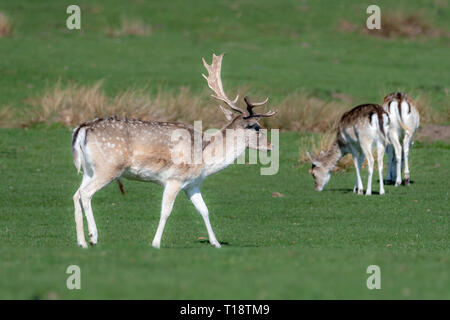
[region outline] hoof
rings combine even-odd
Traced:
[[[404,184],[407,186],[410,185],[410,179],[409,178],[405,178],[404,180]]]
[[[221,248],[221,246],[219,242],[211,242],[211,245],[217,248]]]
[[[361,189],[359,189],[357,193],[359,194],[357,195],[363,195],[363,190]]]
[[[78,243],[78,246],[84,248],[84,249],[88,248],[88,246],[86,242],[82,243]]]
[[[152,247],[156,249],[160,249],[160,243],[154,242],[152,243]]]
[[[371,196],[373,194],[370,192],[366,192],[365,196],[366,195],[367,196]]]
[[[97,235],[93,236],[92,234],[89,234],[89,239],[90,237],[89,243],[92,245],[96,245],[97,243]]]
[[[382,189],[379,193],[380,195],[384,195],[385,193],[384,189],[383,191]]]

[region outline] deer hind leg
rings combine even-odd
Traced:
[[[202,198],[202,196],[198,187],[194,187],[186,190],[186,194],[202,217],[204,221],[208,234],[209,240],[211,245],[215,246],[216,248],[220,248],[221,246],[217,240],[214,233],[210,223],[209,216],[209,212],[207,207]]]
[[[409,161],[409,150],[411,143],[411,137],[407,134],[406,134],[403,141],[403,149],[404,169],[404,177],[405,185],[409,185],[410,183]]]
[[[363,194],[363,185],[360,173],[361,171],[362,164],[364,160],[364,155],[361,153],[353,152],[352,155],[354,163],[356,174],[356,179],[353,191],[354,193],[358,192],[358,195]]]
[[[181,189],[181,184],[179,181],[171,180],[166,183],[163,194],[161,213],[159,224],[154,238],[152,244],[153,247],[159,249],[160,247],[161,240],[165,225],[167,220],[170,215],[171,211],[172,211],[174,202],[178,193]]]
[[[366,193],[366,195],[370,195],[373,193],[371,192],[372,186],[372,181],[374,162],[374,158],[370,149],[370,145],[368,146],[362,146],[363,152],[366,158],[367,158],[368,166],[368,172],[369,170],[368,179]]]
[[[379,175],[380,191],[379,190],[380,194],[381,195],[385,194],[383,179],[383,161],[385,150],[385,146],[383,143],[379,142],[377,144],[377,159]]]
[[[74,202],[75,214],[76,231],[77,235],[77,242],[80,247],[87,248],[87,244],[85,239],[83,223],[83,215],[81,203],[80,191],[83,186],[91,179],[85,172],[84,174],[82,183],[78,190],[75,193],[73,197]]]
[[[92,210],[91,201],[94,194],[115,179],[115,176],[94,174],[92,178],[82,183],[78,192],[81,206],[85,214],[88,226],[89,236],[89,240],[92,245],[97,244],[98,237],[98,233]],[[84,231],[83,233],[83,239],[84,237]]]
[[[393,145],[395,156],[395,185],[396,187],[400,185],[401,183],[401,172],[402,152],[402,147],[399,141],[398,135],[394,133],[391,137],[392,147]]]

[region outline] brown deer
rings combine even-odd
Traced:
[[[391,144],[387,146],[388,160],[388,167],[386,179],[388,183],[394,182],[396,187],[402,183],[401,174],[401,166],[404,165],[404,181],[405,185],[409,185],[410,181],[409,160],[409,151],[412,144],[412,138],[420,123],[420,118],[419,113],[415,107],[414,101],[404,93],[400,92],[395,92],[388,95],[384,98],[383,105],[384,110],[389,113],[390,121],[390,125],[388,134]]]
[[[365,158],[367,158],[369,170],[368,182],[367,186],[366,195],[371,195],[372,191],[372,178],[374,163],[374,158],[372,154],[372,148],[376,145],[378,156],[378,165],[380,184],[380,195],[385,193],[382,174],[383,166],[383,159],[385,147],[388,142],[386,135],[389,127],[389,118],[387,114],[380,105],[374,104],[365,104],[356,107],[345,113],[340,120],[337,128],[336,139],[326,152],[322,152],[317,157],[313,157],[308,153],[312,166],[310,171],[315,181],[315,187],[316,191],[322,191],[324,187],[328,182],[330,178],[331,171],[342,157],[348,153],[352,154],[357,176],[353,191],[359,194],[363,194],[363,186],[360,173]]]
[[[93,120],[79,125],[74,131],[72,141],[74,162],[78,172],[83,169],[83,177],[81,185],[74,195],[75,219],[78,245],[87,248],[84,234],[82,209],[84,211],[88,225],[90,244],[97,244],[98,234],[91,206],[91,199],[95,193],[113,181],[121,177],[160,184],[164,187],[159,225],[152,243],[153,247],[159,248],[164,228],[178,193],[183,190],[201,215],[206,226],[210,243],[220,249],[220,244],[216,239],[209,220],[209,213],[200,193],[200,186],[206,177],[230,165],[247,147],[264,151],[271,150],[271,145],[258,122],[259,118],[272,116],[277,112],[255,113],[253,108],[267,103],[267,99],[261,103],[253,103],[245,96],[246,110],[237,107],[238,97],[231,101],[224,92],[221,80],[222,55],[218,56],[214,55],[211,66],[202,59],[209,76],[204,75],[209,87],[213,90],[215,98],[225,103],[229,109],[220,107],[228,120],[227,124],[213,135],[208,137],[191,126],[177,123],[110,118]],[[192,161],[192,155],[197,153],[213,161]],[[198,146],[192,137],[196,135],[202,137]],[[244,132],[240,135],[233,135],[234,131]],[[187,135],[189,139],[179,139]]]

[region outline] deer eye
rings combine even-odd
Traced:
[[[253,129],[258,132],[259,132],[261,128],[258,124],[255,124],[247,126],[248,129]]]

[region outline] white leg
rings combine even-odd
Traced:
[[[90,242],[93,245],[97,244],[98,238],[98,233],[95,221],[93,214],[91,203],[92,198],[94,194],[112,181],[112,179],[101,176],[94,175],[94,177],[85,183],[83,182],[79,192],[81,205],[84,211],[88,225],[89,236]]]
[[[161,213],[159,224],[154,238],[152,244],[153,247],[159,249],[161,241],[162,236],[166,222],[172,210],[175,199],[177,195],[181,188],[181,182],[173,180],[167,182],[164,189],[162,202]]]
[[[396,176],[395,182],[395,186],[399,186],[401,183],[401,168],[402,152],[402,148],[399,141],[398,136],[395,134],[391,136],[391,141],[395,152],[396,168],[396,172],[395,176]]]
[[[385,193],[383,179],[383,161],[385,149],[385,147],[382,143],[378,142],[377,145],[377,155],[378,167],[379,175],[380,191],[380,195],[386,194]]]
[[[409,185],[410,183],[409,161],[409,150],[411,143],[411,139],[409,135],[405,135],[403,142],[404,169],[404,173],[405,185]]]
[[[75,221],[76,225],[77,241],[78,245],[84,248],[87,248],[87,245],[84,234],[83,220],[83,216],[80,199],[80,189],[78,189],[74,195],[73,198],[75,210]]]
[[[210,243],[217,248],[221,247],[220,243],[217,240],[214,233],[210,223],[209,216],[209,212],[207,207],[202,198],[200,191],[198,187],[194,187],[186,190],[186,194],[202,217],[204,221],[208,234]]]
[[[362,180],[360,174],[361,169],[363,161],[364,161],[364,155],[361,154],[357,155],[356,153],[352,153],[352,155],[354,162],[356,173],[356,180],[354,188],[354,193],[357,185],[358,195],[363,194],[363,187]]]
[[[367,158],[368,166],[368,172],[369,172],[368,176],[368,180],[366,192],[366,195],[371,195],[372,181],[373,171],[374,163],[374,159],[370,149],[368,148],[364,148],[363,146],[363,152],[366,158]]]

